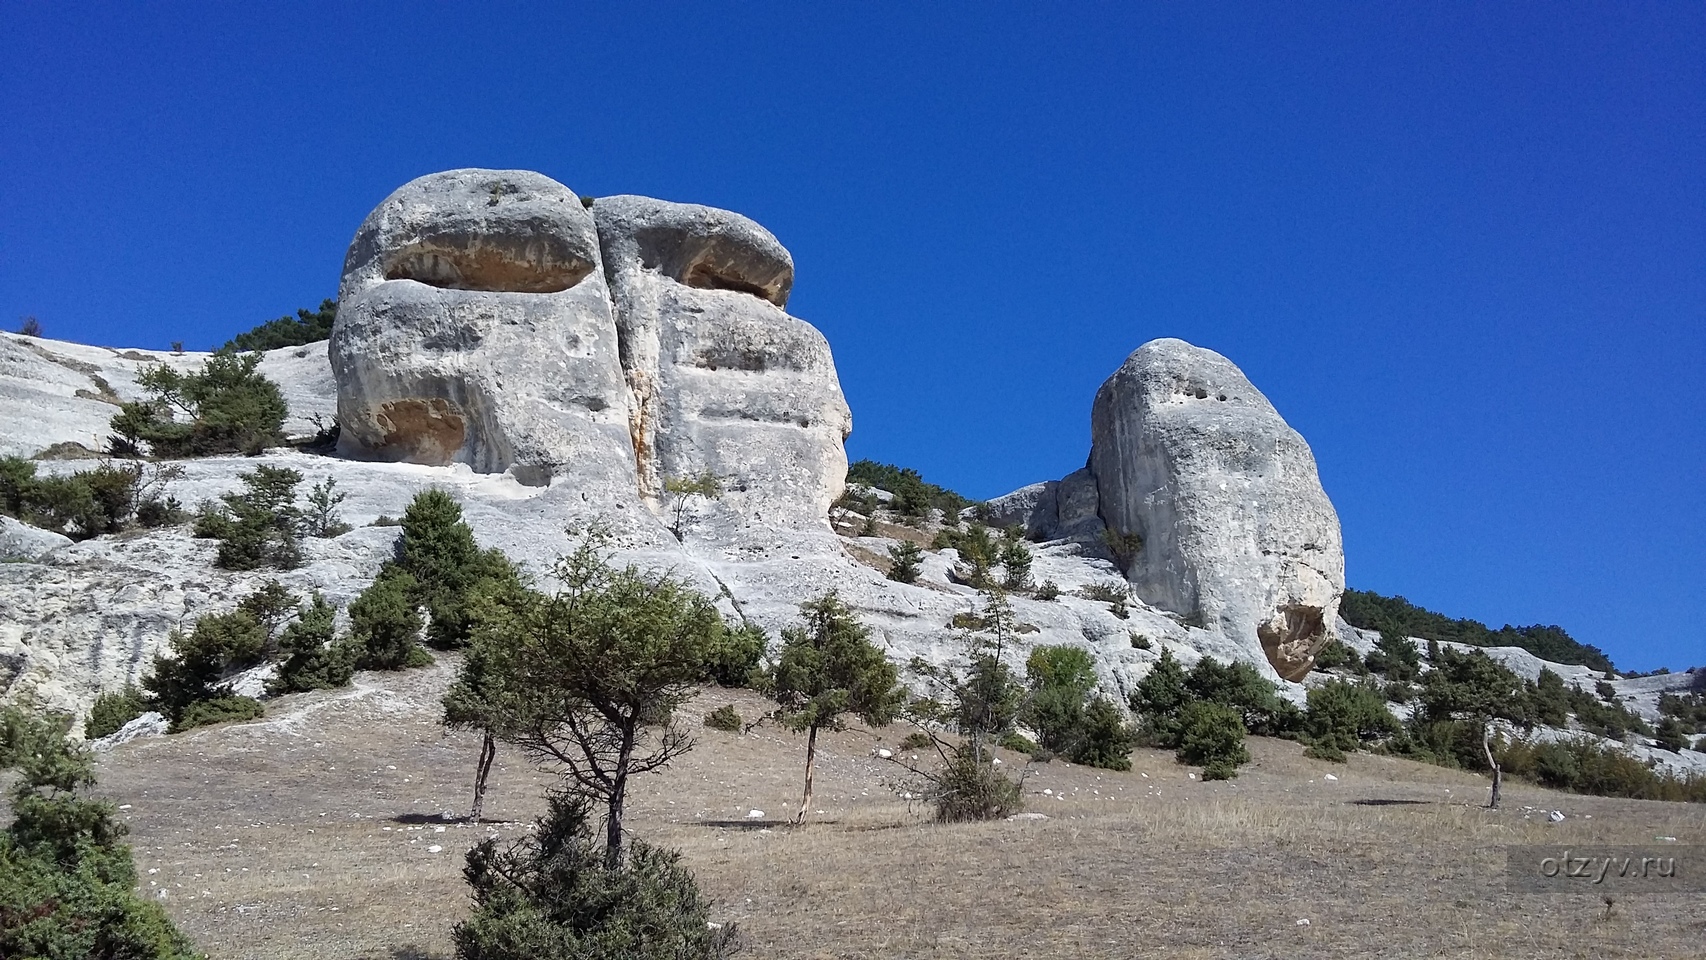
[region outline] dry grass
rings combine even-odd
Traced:
[[[1394,759],[1360,756],[1341,766],[1305,759],[1295,743],[1252,741],[1253,762],[1235,782],[1202,784],[1164,753],[1139,750],[1129,774],[1056,764],[1034,768],[1025,786],[1031,809],[1051,819],[937,827],[883,786],[894,767],[871,756],[877,745],[894,745],[906,730],[848,731],[822,743],[816,814],[803,830],[782,824],[797,802],[803,743],[783,731],[762,727],[745,736],[704,730],[700,748],[640,788],[630,826],[642,838],[683,849],[723,917],[743,925],[753,957],[1587,957],[1698,958],[1706,941],[1706,908],[1698,898],[1654,897],[1607,906],[1595,897],[1506,893],[1503,848],[1516,842],[1649,843],[1659,835],[1706,844],[1706,810],[1699,806],[1577,797],[1512,785],[1503,811],[1484,810],[1484,779]],[[437,727],[435,699],[449,675],[443,666],[408,674],[362,675],[360,692],[295,696],[272,706],[270,720],[129,745],[102,761],[102,790],[126,805],[145,891],[167,890],[165,905],[201,946],[220,957],[449,957],[449,928],[467,911],[460,856],[479,836],[517,834],[538,811],[548,778],[507,753],[498,761],[484,825],[439,822],[442,810],[463,810],[476,744]],[[693,703],[691,722],[725,702],[754,717],[764,706],[749,694],[712,690]],[[1563,823],[1546,822],[1552,808],[1568,814]]]

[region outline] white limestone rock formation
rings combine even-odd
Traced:
[[[723,210],[633,196],[616,196],[597,199],[592,206],[622,345],[623,364],[631,397],[630,426],[643,496],[656,500],[668,479],[714,473],[725,487],[718,506],[734,521],[774,528],[827,530],[827,510],[844,488],[847,463],[843,444],[851,429],[851,414],[842,393],[828,343],[814,327],[784,312],[794,273],[791,255],[769,232],[745,217]]]
[[[1093,406],[1090,469],[1096,481],[1100,517],[1117,537],[1140,536],[1142,545],[1127,561],[1125,573],[1140,598],[1234,639],[1257,645],[1281,678],[1298,681],[1310,670],[1314,654],[1329,641],[1344,586],[1344,562],[1338,518],[1322,487],[1310,447],[1234,364],[1217,353],[1174,339],[1160,339],[1141,346],[1099,390]]]
[[[0,561],[15,562],[36,562],[63,546],[68,546],[72,541],[62,534],[28,525],[9,517],[0,516]]]
[[[456,170],[418,178],[398,189],[372,212],[357,231],[345,263],[329,359],[337,382],[341,453],[353,457],[431,464],[465,463],[479,473],[512,472],[525,482],[543,484],[565,464],[602,499],[630,497],[635,485],[634,453],[628,437],[628,397],[592,218],[574,192],[541,174],[524,171]]]

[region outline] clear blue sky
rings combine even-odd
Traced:
[[[1706,663],[1706,5],[1658,4],[741,4],[155,4],[10,2],[0,32],[0,322],[35,314],[49,336],[115,345],[217,344],[235,332],[334,294],[344,248],[365,213],[408,178],[457,166],[536,168],[584,194],[640,193],[737,209],[771,228],[797,257],[794,311],[828,335],[856,418],[849,454],[918,467],[926,477],[981,498],[1074,470],[1086,459],[1091,396],[1130,351],[1153,337],[1178,336],[1230,356],[1309,440],[1343,522],[1349,582],[1492,624],[1558,623],[1631,669]]]

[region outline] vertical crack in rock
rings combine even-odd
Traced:
[[[631,397],[630,434],[642,494],[655,502],[667,479],[711,472],[723,481],[719,512],[728,523],[827,529],[827,510],[846,482],[845,439],[852,425],[827,342],[814,327],[783,312],[794,276],[791,256],[774,237],[753,221],[725,210],[631,196],[601,197],[593,207],[605,277],[613,302],[624,370]]]

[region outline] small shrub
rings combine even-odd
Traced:
[[[137,382],[149,396],[147,400],[125,403],[111,421],[117,447],[136,451],[145,443],[151,455],[163,458],[199,457],[225,453],[257,454],[282,442],[281,428],[289,410],[277,385],[258,372],[260,353],[221,352],[209,358],[198,373],[181,373],[163,364],[143,370]]]
[[[706,715],[703,722],[706,727],[725,732],[740,732],[744,725],[744,720],[732,705],[725,704]]]
[[[1336,638],[1331,641],[1315,655],[1314,668],[1320,670],[1331,670],[1344,667],[1356,672],[1364,669],[1363,661],[1359,654],[1340,640]]]
[[[293,469],[262,466],[240,476],[245,490],[222,495],[223,506],[205,505],[196,519],[195,534],[199,537],[216,539],[220,542],[215,561],[217,567],[234,570],[252,570],[268,567],[285,570],[300,566],[302,559],[299,535],[302,512],[294,506],[295,489],[303,477]]]
[[[1147,636],[1134,632],[1130,633],[1131,646],[1135,649],[1147,651],[1152,650],[1152,643]]]
[[[278,642],[280,661],[275,677],[267,685],[271,695],[341,687],[351,682],[360,650],[357,643],[349,639],[339,640],[335,635],[335,610],[320,594],[314,593],[310,606],[301,610],[298,619],[284,630]]]
[[[23,336],[37,338],[43,336],[43,330],[39,321],[34,315],[22,317],[17,333]]]
[[[1308,692],[1308,706],[1304,726],[1313,743],[1329,745],[1342,752],[1355,750],[1364,743],[1391,736],[1398,732],[1399,724],[1387,708],[1383,697],[1372,686],[1340,680],[1333,680]]]
[[[424,623],[410,596],[414,590],[414,578],[403,572],[382,572],[367,589],[349,605],[350,635],[356,646],[358,667],[362,669],[385,670],[404,669],[432,661],[419,644]]]
[[[335,538],[353,529],[338,513],[337,508],[346,498],[346,494],[335,491],[336,480],[329,476],[312,487],[308,495],[308,508],[303,515],[303,530],[307,535],[318,538]]]
[[[1129,619],[1129,610],[1127,602],[1125,598],[1121,598],[1110,603],[1109,610],[1117,619],[1124,620]]]
[[[734,954],[740,945],[736,926],[710,923],[710,906],[678,853],[632,839],[628,854],[613,864],[607,862],[604,844],[596,837],[585,797],[555,792],[548,797],[548,811],[529,836],[503,847],[489,838],[468,851],[464,875],[472,890],[474,907],[470,916],[456,925],[452,933],[458,960],[557,960],[562,957],[589,960],[722,960]]]
[[[915,583],[920,573],[920,564],[922,557],[922,551],[918,544],[908,539],[888,549],[891,565],[886,577],[892,581],[908,584]]]
[[[1060,589],[1057,583],[1052,580],[1044,580],[1037,588],[1034,593],[1034,599],[1047,602],[1057,600],[1060,594]]]
[[[932,749],[935,744],[934,738],[927,733],[920,731],[914,731],[902,739],[899,744],[899,750],[909,750]]]
[[[1023,811],[1023,800],[1020,782],[1007,776],[991,763],[987,753],[975,750],[969,743],[954,750],[928,796],[935,803],[937,820],[941,822],[962,822],[1000,819]]]
[[[1215,761],[1208,764],[1203,768],[1202,777],[1204,781],[1217,781],[1234,779],[1237,775],[1236,765],[1226,761]]]
[[[1031,553],[1022,541],[1009,537],[1006,546],[1001,549],[1000,560],[1004,568],[1003,587],[1009,590],[1025,590],[1030,584],[1030,573],[1033,561]],[[1010,528],[1009,533],[1018,528]]]
[[[0,458],[0,512],[32,525],[79,540],[120,532],[135,515],[142,493],[143,467],[102,464],[93,469],[65,475],[37,477],[35,463],[16,457]]]
[[[382,514],[369,523],[369,526],[376,527],[392,527],[401,526],[401,520],[390,516]]]
[[[1347,762],[1346,754],[1331,741],[1314,741],[1309,744],[1304,751],[1304,755],[1310,758],[1339,763]]]
[[[1001,737],[998,742],[999,746],[1012,751],[1028,755],[1036,755],[1041,751],[1038,744],[1016,731],[1010,731]]]
[[[90,740],[100,739],[117,732],[127,723],[146,712],[148,707],[146,695],[133,684],[126,684],[121,690],[104,693],[97,697],[84,724],[84,737]]]
[[[1226,779],[1222,776],[1210,776],[1210,769],[1233,776],[1237,767],[1250,761],[1245,742],[1245,727],[1237,711],[1222,704],[1199,700],[1188,705],[1182,710],[1180,744],[1176,757],[1179,762],[1204,767],[1205,779]]]
[[[1110,582],[1100,582],[1088,584],[1080,588],[1079,593],[1083,598],[1109,603],[1125,601],[1129,595],[1127,586],[1123,581],[1118,583]]]
[[[149,705],[171,720],[173,730],[184,729],[183,722],[189,710],[197,703],[230,696],[230,689],[223,681],[230,673],[259,664],[268,654],[269,637],[266,629],[253,613],[241,608],[228,613],[207,615],[199,618],[190,633],[172,632],[167,640],[172,656],[156,659],[149,674],[142,679],[141,686],[149,695]]]
[[[763,629],[755,625],[744,625],[737,628],[725,630],[708,644],[706,667],[706,678],[723,687],[749,687],[754,685],[760,662],[768,646],[768,638]]]
[[[252,720],[264,716],[265,708],[259,701],[249,697],[232,695],[197,701],[189,706],[178,721],[171,726],[174,733],[198,727],[228,722]]]
[[[1689,747],[1691,738],[1681,722],[1673,717],[1666,717],[1660,724],[1655,734],[1655,740],[1660,748],[1673,752],[1678,752]]]
[[[1135,533],[1122,533],[1109,528],[1104,528],[1102,536],[1103,541],[1121,571],[1127,571],[1142,549],[1144,544],[1142,537]]]

